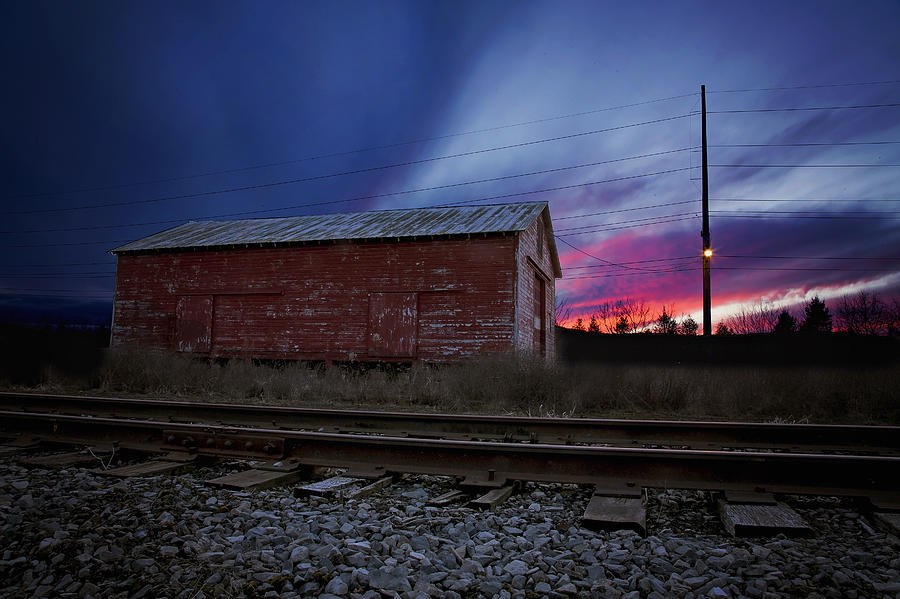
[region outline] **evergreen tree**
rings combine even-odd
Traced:
[[[815,296],[804,309],[805,315],[805,319],[800,328],[801,331],[807,333],[828,333],[832,332],[832,317],[824,302],[820,300],[818,296]]]
[[[588,327],[588,332],[595,333],[599,333],[600,331],[599,324],[597,320],[596,315],[592,314],[590,320]]]
[[[796,319],[786,310],[783,310],[778,316],[772,332],[778,334],[789,334],[795,332],[797,327]]]
[[[691,317],[687,315],[682,321],[680,326],[680,330],[681,334],[688,335],[696,335],[699,329],[698,323]]]
[[[623,313],[616,322],[615,327],[615,333],[620,334],[624,334],[629,332],[630,326],[627,318]]]
[[[726,336],[734,334],[727,324],[723,322],[719,322],[717,326],[715,331],[715,335],[719,335]]]
[[[654,332],[661,334],[676,334],[678,326],[676,320],[667,313],[665,306],[663,306],[662,312],[655,322],[654,328]]]
[[[577,318],[575,324],[573,328],[575,330],[579,330],[583,331],[585,330],[585,326],[582,318]]]

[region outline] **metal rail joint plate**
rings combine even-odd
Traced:
[[[161,449],[168,451],[182,451],[186,450],[200,454],[246,456],[256,456],[270,458],[284,457],[285,451],[285,439],[280,437],[251,435],[235,433],[224,433],[212,431],[192,431],[164,430],[163,435],[164,442]]]

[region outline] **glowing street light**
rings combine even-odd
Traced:
[[[710,249],[705,249],[703,253],[703,256],[707,258],[708,258],[712,257],[713,253],[714,252]]]

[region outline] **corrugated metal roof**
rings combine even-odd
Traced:
[[[111,253],[120,253],[159,250],[196,248],[338,240],[354,240],[388,238],[512,232],[524,230],[548,207],[546,202],[520,203],[379,211],[226,221],[193,221],[135,241],[113,249]]]

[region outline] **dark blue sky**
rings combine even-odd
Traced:
[[[714,320],[746,303],[796,304],[816,294],[828,299],[863,288],[896,295],[900,286],[900,259],[900,231],[900,160],[900,106],[797,111],[779,109],[900,104],[900,83],[870,83],[900,80],[900,4],[893,2],[710,3],[495,2],[210,2],[6,2],[0,8],[3,81],[2,186],[0,305],[17,308],[89,300],[92,314],[109,314],[115,260],[105,250],[191,219],[273,216],[484,201],[549,200],[566,279],[557,286],[579,313],[604,300],[630,295],[695,315],[700,305],[699,259],[673,260],[699,253],[699,103],[699,86],[708,85],[710,164],[710,168],[713,245],[719,255],[713,269]],[[567,245],[612,262],[661,261],[609,267]]]

